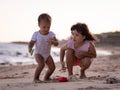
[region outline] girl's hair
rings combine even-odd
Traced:
[[[51,22],[52,19],[51,16],[46,13],[41,14],[38,18],[38,23],[39,23],[43,20],[47,22]]]
[[[78,24],[74,24],[71,28],[71,31],[74,31],[75,30],[79,33],[86,37],[85,40],[97,41],[98,40],[97,37],[96,37],[89,31],[88,26],[84,23],[76,23]]]

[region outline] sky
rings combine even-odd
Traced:
[[[51,30],[52,31],[55,33],[57,38],[61,40],[61,39],[65,39],[69,37],[71,33],[70,34],[70,29],[72,25],[78,22],[86,23],[87,24],[89,29],[93,34],[97,34],[105,32],[109,32],[120,31],[120,0],[0,0],[0,42],[4,42],[21,41],[30,41],[31,37],[34,32],[39,30],[38,24],[37,21],[39,15],[43,13],[47,13],[52,17],[52,21]]]

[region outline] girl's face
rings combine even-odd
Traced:
[[[40,28],[40,33],[44,35],[48,34],[50,29],[51,23],[43,20],[38,24]]]
[[[81,34],[76,31],[78,30],[73,30],[72,33],[73,40],[77,43],[82,43],[84,40],[85,38],[86,37]]]

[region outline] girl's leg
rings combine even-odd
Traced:
[[[45,75],[44,80],[49,80],[50,75],[51,76],[55,69],[55,65],[52,57],[50,56],[49,56],[47,61],[46,62],[47,67],[48,65],[48,69]]]
[[[87,57],[83,59],[82,58],[80,62],[81,64],[80,63],[81,70],[80,71],[81,73],[80,78],[86,78],[85,70],[88,69],[91,64],[91,58]]]
[[[39,77],[45,65],[43,57],[39,54],[36,54],[35,57],[36,61],[38,65],[35,71],[34,80],[34,81],[38,81],[39,79]]]
[[[73,69],[74,57],[74,51],[72,49],[68,49],[66,53],[66,61],[68,72],[69,77],[71,75],[73,75]]]

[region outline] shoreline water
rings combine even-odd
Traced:
[[[23,65],[36,64],[35,60],[34,59],[34,55],[31,56],[28,52],[27,44],[23,44],[7,43],[0,43],[0,65]],[[54,62],[59,62],[59,54],[60,48],[56,47],[52,47],[51,54],[54,60]],[[99,56],[103,56],[110,55],[113,53],[110,51],[97,48],[96,48],[98,58]]]

